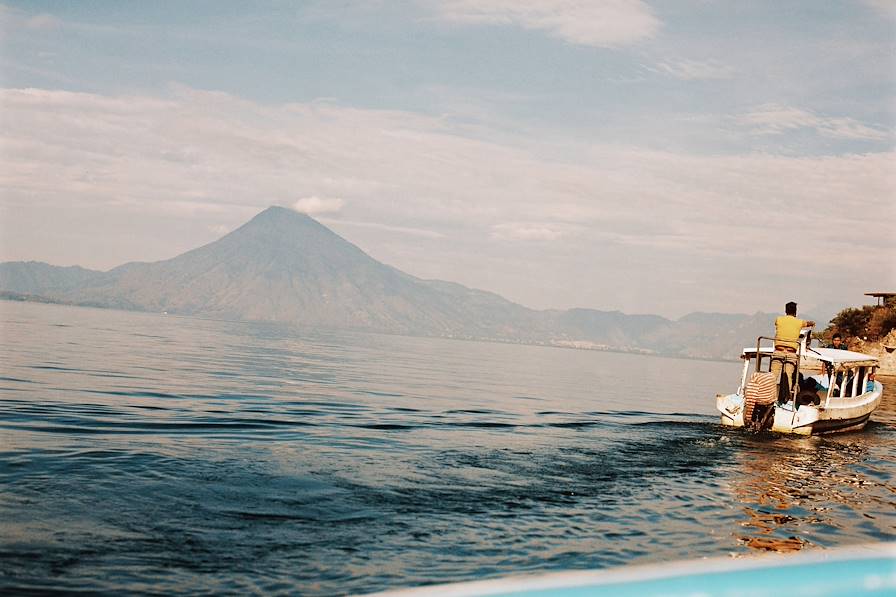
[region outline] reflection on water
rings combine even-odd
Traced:
[[[882,536],[893,533],[894,516],[885,514],[896,510],[896,486],[891,482],[892,468],[886,455],[872,453],[877,439],[891,435],[896,418],[896,378],[882,378],[885,390],[881,405],[864,431],[815,437],[782,437],[770,434],[757,434],[753,442],[738,454],[738,467],[743,473],[735,482],[735,494],[746,516],[737,537],[749,548],[761,551],[793,552],[815,544],[829,545],[836,536],[850,530],[873,529]]]
[[[720,427],[712,396],[734,390],[740,380],[739,363],[718,363],[534,347],[298,330],[276,325],[207,321],[147,314],[0,302],[0,591],[89,590],[116,592],[298,593],[325,595],[547,570],[589,568],[771,550],[790,551],[896,539],[896,498],[892,457],[896,443],[896,380],[885,380],[884,402],[864,432],[813,438],[790,438]]]

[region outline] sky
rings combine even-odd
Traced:
[[[398,0],[114,2],[9,2],[0,6],[0,261],[25,260],[107,269],[125,262],[163,260],[227,234],[270,204],[307,212],[376,258],[418,277],[456,281],[538,309],[582,307],[678,317],[693,311],[732,312],[778,311],[790,299],[809,311],[862,303],[868,291],[896,291],[896,1],[552,0]]]

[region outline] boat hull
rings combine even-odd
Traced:
[[[896,589],[896,577],[893,572],[896,561],[896,543],[877,543],[872,545],[819,550],[785,557],[766,555],[741,558],[718,558],[646,565],[629,565],[614,569],[570,571],[492,579],[444,585],[433,585],[374,594],[367,597],[465,597],[476,596],[533,597],[581,597],[585,596],[640,597],[665,597],[672,595],[810,595],[818,597],[852,597],[864,595],[891,595]]]
[[[776,406],[770,431],[789,434],[814,435],[862,430],[867,423],[871,414],[880,404],[883,389],[879,382],[875,382],[874,390],[853,398],[831,399],[826,406],[801,405],[794,413],[792,403]],[[721,415],[721,424],[733,427],[744,427],[743,408],[743,398],[740,394],[717,395],[717,408]]]

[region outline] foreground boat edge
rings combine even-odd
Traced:
[[[730,595],[733,587],[738,589],[737,594],[792,595],[794,584],[770,589],[775,574],[792,574],[795,583],[805,582],[806,575],[815,581],[817,590],[810,593],[818,597],[838,597],[842,595],[896,595],[896,541],[813,551],[807,553],[754,555],[742,558],[720,557],[647,565],[633,565],[601,570],[586,570],[524,575],[476,581],[432,585],[374,593],[367,597],[441,597],[515,595],[537,596],[556,595],[642,595],[646,597],[664,595]],[[679,593],[675,585],[685,590]]]

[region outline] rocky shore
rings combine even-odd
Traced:
[[[880,362],[879,374],[884,375],[896,376],[896,329],[893,329],[883,338],[879,341],[865,341],[860,338],[850,339],[849,348],[858,352],[876,356]]]

